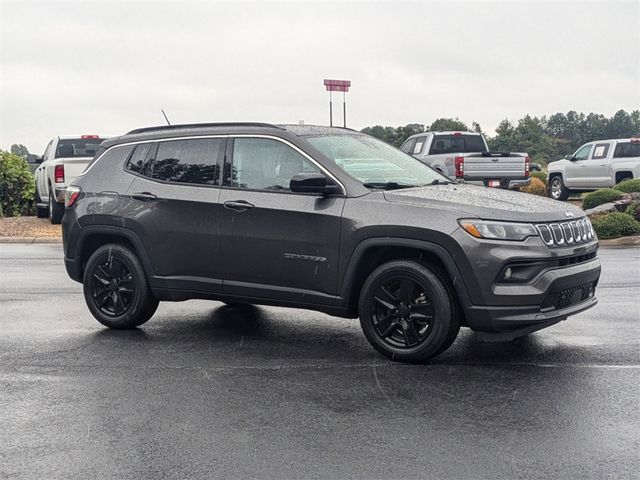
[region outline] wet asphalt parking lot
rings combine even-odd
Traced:
[[[320,313],[267,307],[231,308],[216,302],[196,301],[162,304],[151,321],[136,331],[110,331],[101,327],[85,308],[81,286],[65,276],[60,245],[0,243],[0,478],[59,479],[82,478],[493,478],[640,478],[640,248],[601,249],[603,272],[598,290],[599,306],[531,336],[506,344],[481,343],[465,328],[451,349],[427,365],[407,365],[389,362],[369,347],[356,320],[335,319]]]

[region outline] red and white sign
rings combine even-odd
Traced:
[[[324,79],[324,84],[327,91],[348,92],[351,85],[351,80],[342,80]]]

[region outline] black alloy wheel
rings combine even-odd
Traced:
[[[120,259],[111,256],[105,263],[96,265],[91,278],[91,295],[96,306],[103,314],[113,317],[117,317],[126,313],[131,306],[136,293],[136,286],[132,274],[125,263]]]
[[[118,329],[134,328],[148,321],[155,312],[159,303],[150,290],[142,264],[134,252],[126,246],[121,244],[107,244],[97,249],[88,260],[84,272],[83,284],[85,300],[90,311],[99,322],[108,327]]]
[[[434,308],[426,288],[411,278],[400,276],[388,278],[383,284],[379,286],[373,297],[374,301],[371,314],[378,334],[391,345],[398,348],[412,348],[426,340],[431,331],[435,315]]]
[[[415,363],[422,362],[445,351],[454,341],[460,329],[460,314],[455,297],[455,291],[441,271],[411,260],[399,260],[386,263],[375,269],[366,280],[361,290],[358,306],[361,326],[365,335],[374,348],[384,355],[394,360]]]

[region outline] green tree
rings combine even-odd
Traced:
[[[34,178],[25,160],[21,157],[12,153],[0,150],[0,214],[7,216],[15,216],[28,215],[33,212],[35,187]]]
[[[453,119],[451,118],[438,118],[428,127],[428,131],[469,131],[468,126],[464,123],[458,120],[458,118]]]
[[[12,144],[10,148],[10,153],[23,157],[24,157],[30,153],[27,148],[27,147],[22,144]]]

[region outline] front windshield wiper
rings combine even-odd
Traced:
[[[377,189],[390,190],[416,187],[417,185],[408,184],[395,182],[365,182],[363,185],[368,188]]]
[[[426,185],[446,185],[454,183],[454,182],[446,180],[436,179],[430,183]]]

